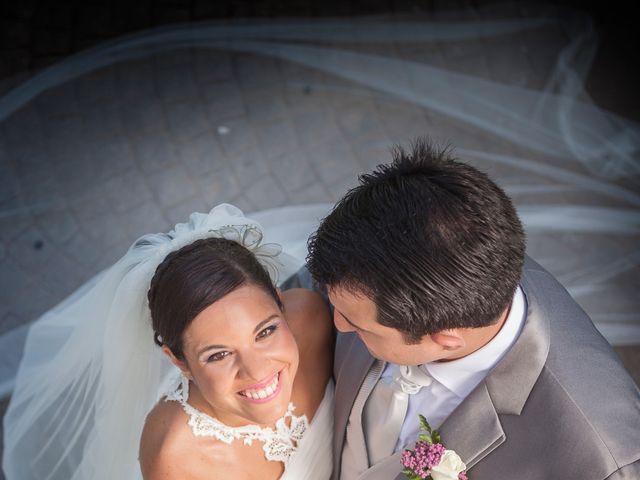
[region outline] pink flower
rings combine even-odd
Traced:
[[[466,472],[462,471],[464,472],[460,472],[458,476],[458,480],[468,480],[468,478]]]
[[[435,466],[439,464],[446,448],[440,443],[430,444],[421,441],[416,443],[415,451],[405,450],[402,455],[401,460],[403,467],[411,470],[425,480],[431,473],[431,469]]]

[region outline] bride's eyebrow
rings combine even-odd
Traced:
[[[272,314],[267,318],[258,323],[254,329],[253,333],[255,334],[259,332],[263,327],[265,325],[272,321],[274,318],[278,318],[280,316],[277,314]],[[203,347],[197,354],[198,357],[204,353],[209,350],[216,349],[221,349],[228,348],[224,345],[208,345],[210,346]]]

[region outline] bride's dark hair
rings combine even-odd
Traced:
[[[166,345],[178,359],[184,359],[182,344],[183,333],[197,315],[210,305],[241,286],[249,284],[257,286],[273,297],[281,309],[282,305],[267,271],[260,263],[252,252],[237,242],[223,238],[205,238],[195,242],[169,254],[157,268],[151,281],[148,293],[148,301],[151,314],[155,342],[160,346]]]

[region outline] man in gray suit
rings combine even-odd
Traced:
[[[539,265],[525,257],[524,233],[510,198],[484,174],[419,140],[410,153],[397,148],[393,163],[360,178],[360,185],[348,192],[323,222],[309,242],[308,268],[316,283],[324,288],[333,307],[338,335],[335,358],[336,402],[334,479],[404,479],[400,458],[404,448],[411,448],[419,435],[419,413],[440,431],[445,448],[457,452],[471,480],[588,479],[640,479],[640,393],[609,345],[561,285]],[[456,478],[462,464],[450,466],[450,478]]]

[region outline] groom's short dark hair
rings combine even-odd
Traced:
[[[453,328],[476,328],[494,324],[510,303],[521,274],[525,249],[525,240],[522,226],[510,199],[485,173],[453,158],[449,148],[438,148],[420,138],[409,153],[399,146],[393,149],[393,163],[378,166],[374,172],[359,176],[360,185],[350,190],[321,223],[316,233],[310,238],[307,265],[315,281],[328,288],[339,287],[356,294],[364,294],[377,304],[379,323],[400,330],[409,342],[417,342],[422,336]]]

